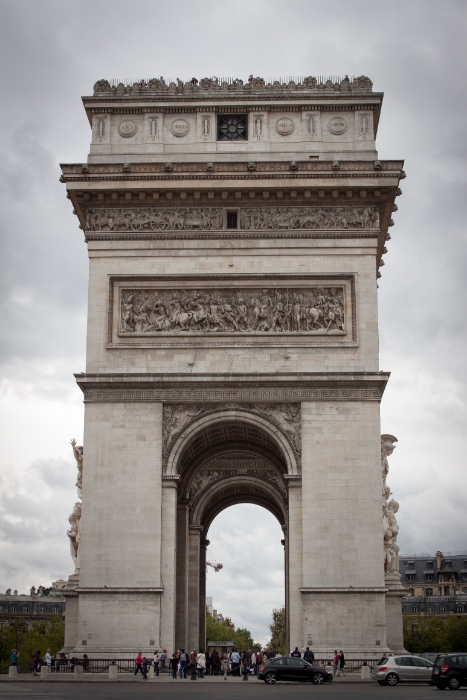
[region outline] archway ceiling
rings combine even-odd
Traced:
[[[228,449],[247,451],[262,455],[267,459],[272,459],[273,463],[281,465],[285,473],[287,469],[283,455],[277,444],[264,432],[256,427],[240,421],[230,422],[226,421],[206,428],[202,433],[196,435],[185,448],[180,458],[179,469],[181,474],[195,462],[199,462],[201,457],[204,462],[208,452],[212,458],[217,450],[224,452]]]
[[[285,530],[286,526],[286,515],[285,506],[281,507],[280,500],[271,498],[267,491],[258,484],[247,483],[243,484],[230,484],[221,489],[216,491],[215,497],[210,500],[203,509],[200,523],[203,527],[206,534],[212,522],[218,514],[230,506],[242,503],[249,503],[261,506],[265,508],[275,516],[283,529]]]

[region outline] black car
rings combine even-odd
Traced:
[[[457,690],[463,685],[467,686],[467,653],[450,653],[452,654],[438,655],[434,663],[432,675],[432,683],[440,689],[448,688],[452,690]]]
[[[258,678],[265,681],[268,684],[274,684],[277,680],[288,681],[310,681],[315,684],[320,685],[327,681],[333,681],[333,675],[324,668],[315,666],[300,658],[292,657],[280,657],[275,658],[260,666],[258,673]]]

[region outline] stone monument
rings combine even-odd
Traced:
[[[62,165],[62,178],[88,247],[90,266],[86,373],[75,375],[85,401],[84,451],[71,441],[78,467],[78,496],[67,531],[75,570],[63,592],[67,597],[65,650],[109,659],[139,651],[205,648],[205,561],[210,523],[225,507],[244,502],[262,505],[276,516],[284,532],[287,648],[311,646],[322,656],[342,647],[349,658],[375,658],[389,649],[402,649],[400,587],[397,571],[397,507],[386,484],[387,460],[396,438],[380,434],[380,403],[388,376],[378,365],[377,286],[403,172],[403,161],[379,161],[375,143],[383,97],[366,77],[322,82],[311,76],[287,83],[252,77],[247,81],[210,78],[172,83],[155,79],[129,84],[99,80],[83,102],[93,135],[88,162]]]

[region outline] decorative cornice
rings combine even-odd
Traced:
[[[84,393],[84,402],[149,402],[192,403],[252,402],[343,401],[380,401],[389,377],[389,373],[283,373],[275,375],[254,373],[235,376],[222,374],[191,374],[187,375],[149,374],[75,374],[76,381]]]
[[[386,594],[388,589],[384,587],[349,587],[338,587],[334,588],[314,587],[305,587],[299,588],[300,593],[325,594],[367,594],[369,593]]]
[[[76,589],[76,591],[79,595],[88,594],[161,594],[165,591],[163,587],[106,587],[81,587]]]

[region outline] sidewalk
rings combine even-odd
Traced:
[[[86,674],[80,680],[75,680],[73,674],[69,673],[64,673],[50,674],[49,680],[43,680],[38,676],[33,676],[32,673],[22,673],[17,676],[17,679],[11,680],[7,674],[0,675],[0,682],[21,683],[27,682],[38,683],[107,683],[111,682],[126,683],[149,683],[154,684],[183,682],[184,684],[193,683],[228,683],[263,682],[258,680],[256,676],[249,675],[248,681],[243,681],[243,677],[238,677],[228,676],[225,682],[223,676],[209,676],[195,681],[191,681],[189,676],[185,679],[174,679],[168,674],[162,674],[158,677],[145,681],[139,674],[136,678],[133,674],[125,673],[118,674],[118,681],[110,681],[107,674],[94,674],[90,673]],[[334,679],[331,683],[342,684],[375,684],[374,680],[362,680],[358,674],[353,674],[345,677],[339,677]],[[293,684],[289,681],[278,681],[276,685],[285,684]]]

